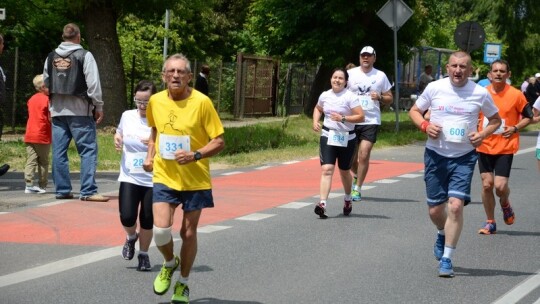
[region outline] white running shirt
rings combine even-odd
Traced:
[[[539,111],[540,111],[540,97],[534,102],[533,107]],[[540,149],[540,133],[539,131],[537,139],[537,143],[536,148],[539,149]]]
[[[359,125],[381,125],[380,102],[377,100],[372,100],[370,96],[370,91],[375,91],[381,94],[391,90],[392,86],[385,73],[374,68],[368,73],[364,73],[361,69],[361,67],[355,67],[347,71],[349,75],[347,87],[350,91],[359,96],[360,100],[365,116],[365,120],[361,123],[356,123]]]
[[[443,130],[437,139],[433,139],[429,137],[426,143],[426,147],[445,157],[455,158],[466,154],[475,149],[470,142],[467,135],[471,132],[477,131],[477,127],[480,110],[486,117],[490,117],[498,113],[498,109],[488,91],[484,88],[469,80],[465,86],[461,87],[457,87],[451,84],[449,77],[429,83],[424,91],[417,100],[416,105],[422,112],[431,109],[430,122],[442,126]],[[455,135],[455,133],[462,134],[462,143],[450,138],[450,134]]]
[[[347,122],[343,123],[336,121],[330,120],[330,113],[335,112],[345,116],[353,114],[352,109],[361,106],[358,96],[357,96],[345,88],[341,92],[336,93],[331,89],[323,92],[320,96],[317,105],[323,108],[324,118],[323,125],[332,130],[343,131],[350,131],[354,130],[354,123]],[[324,130],[322,132],[322,136],[328,136],[328,131]],[[355,133],[349,135],[349,140],[355,138]]]
[[[123,139],[123,146],[120,171],[118,181],[131,183],[137,185],[149,187],[153,186],[151,172],[141,172],[140,168],[142,155],[145,157],[148,149],[147,145],[143,144],[142,140],[150,139],[151,128],[147,124],[147,119],[140,117],[137,109],[132,110],[128,110],[123,113],[119,124],[116,131]],[[132,171],[136,171],[136,173],[130,172]]]

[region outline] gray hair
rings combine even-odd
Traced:
[[[190,62],[186,56],[180,53],[175,53],[177,54],[170,55],[165,61],[162,68],[162,72],[165,73],[166,71],[166,66],[169,60],[182,60],[186,62],[186,69],[188,73],[191,73],[191,69]]]

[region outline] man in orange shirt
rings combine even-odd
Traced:
[[[486,222],[478,233],[487,235],[496,233],[495,212],[495,196],[493,192],[494,187],[502,209],[505,223],[511,226],[514,222],[515,216],[509,200],[510,190],[508,184],[513,157],[519,148],[519,130],[527,126],[533,116],[531,108],[522,92],[507,84],[507,80],[511,75],[509,64],[504,60],[496,60],[491,65],[490,73],[492,77],[491,83],[487,88],[499,110],[499,114],[502,120],[500,127],[477,148],[479,169],[482,180],[482,199],[487,218]],[[479,130],[486,126],[485,119],[481,113]]]

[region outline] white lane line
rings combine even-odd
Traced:
[[[532,147],[528,148],[519,150],[516,154],[517,155],[523,154],[531,152],[536,151],[536,147]]]
[[[345,194],[341,193],[331,192],[330,194],[329,192],[328,198],[331,198],[329,199],[340,197],[344,195]],[[320,195],[314,195],[316,196],[312,196],[315,198],[320,198]]]
[[[101,261],[113,257],[119,257],[123,245],[88,253],[72,257],[31,268],[5,275],[0,276],[0,288],[5,287],[48,276],[66,271],[82,266]],[[209,233],[223,230],[229,228],[226,226],[217,226],[207,228],[204,226],[198,229],[199,232]],[[173,238],[174,243],[181,240],[178,238]],[[150,246],[151,248],[155,247],[154,242]]]
[[[375,188],[377,186],[370,186],[362,185],[361,187],[361,191],[368,190]]]
[[[257,170],[262,170],[267,169],[272,167],[274,166],[266,165],[265,166],[261,166],[254,169]]]
[[[299,209],[313,204],[314,203],[298,202],[292,202],[285,204],[277,207],[277,208],[294,209]]]
[[[207,225],[197,229],[197,232],[200,233],[210,233],[220,231],[227,229],[232,228],[232,226],[228,226],[212,225]]]
[[[2,276],[0,276],[0,288],[47,276],[69,270],[81,266],[96,262],[115,256],[119,256],[122,246],[118,246],[116,247],[110,248],[81,255],[68,258],[47,264]]]
[[[400,181],[399,180],[393,179],[382,179],[380,180],[374,181],[374,183],[389,184],[395,183]]]
[[[404,178],[415,178],[423,176],[423,174],[404,174],[397,177]]]
[[[511,290],[501,297],[491,304],[500,304],[513,303],[517,303],[531,292],[540,286],[540,269],[535,274],[530,277],[519,284]]]
[[[301,161],[287,161],[289,162],[283,162],[282,164],[286,165],[298,163]]]
[[[239,174],[244,172],[240,171],[232,171],[230,172],[220,174],[226,176],[227,176]]]
[[[62,204],[69,202],[69,200],[59,200],[55,201],[47,203],[42,204],[37,206],[38,207],[46,207]]]
[[[236,218],[236,220],[254,221],[258,221],[264,219],[275,216],[275,214],[269,214],[257,213],[253,213],[248,215]]]

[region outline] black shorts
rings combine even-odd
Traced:
[[[492,155],[479,152],[478,163],[480,173],[493,173],[497,176],[510,177],[510,172],[513,160],[513,154],[508,154]]]
[[[378,131],[379,131],[379,125],[355,125],[355,131],[358,143],[363,140],[370,141],[368,142],[376,143]]]
[[[328,164],[335,165],[337,158],[338,164],[338,168],[341,170],[350,170],[352,166],[353,156],[354,156],[357,139],[356,138],[349,140],[346,147],[342,147],[327,145],[328,137],[324,136],[320,136],[320,161],[321,165]]]

